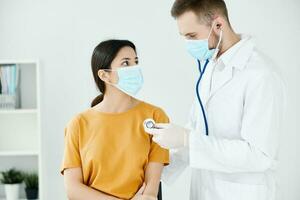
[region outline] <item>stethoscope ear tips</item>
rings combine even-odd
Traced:
[[[146,119],[143,124],[145,128],[146,128],[150,129],[155,127],[155,121],[152,119]]]

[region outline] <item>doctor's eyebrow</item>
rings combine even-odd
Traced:
[[[194,36],[198,33],[195,32],[192,32],[192,33],[181,34],[181,33],[179,34],[186,36],[191,36],[189,37]]]

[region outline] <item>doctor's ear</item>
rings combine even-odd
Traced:
[[[217,35],[219,36],[221,31],[223,30],[223,23],[219,20],[217,21],[216,21],[213,28],[213,32]]]
[[[216,26],[217,29],[221,29],[222,28],[222,24],[221,23],[217,23]]]
[[[219,16],[220,17],[215,18],[215,19],[212,23],[214,27],[213,28],[215,33],[220,33],[221,30],[223,30],[225,22],[223,18]]]
[[[98,76],[101,80],[105,82],[109,82],[110,78],[109,73],[104,70],[99,70],[98,72]]]

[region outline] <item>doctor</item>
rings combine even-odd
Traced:
[[[172,150],[170,165],[164,170],[163,181],[172,182],[188,166],[192,168],[191,193],[190,200],[275,200],[276,184],[274,173],[276,168],[279,137],[282,133],[282,119],[284,99],[284,85],[274,68],[273,64],[260,53],[249,36],[236,34],[232,28],[229,20],[226,6],[223,0],[176,0],[172,9],[172,15],[177,21],[180,34],[185,37],[187,50],[196,61],[197,65],[192,67],[199,67],[199,79],[196,85],[195,100],[192,106],[188,125],[184,128],[173,124],[157,124],[161,129],[145,128],[146,132],[153,135],[153,140],[163,147]]]

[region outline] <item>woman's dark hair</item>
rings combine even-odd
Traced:
[[[137,50],[136,49],[135,45],[131,42],[127,40],[106,40],[97,45],[94,50],[93,53],[91,61],[91,65],[94,79],[97,86],[99,90],[102,94],[99,95],[92,101],[91,106],[92,107],[96,105],[102,101],[104,97],[105,91],[105,83],[100,79],[98,75],[98,71],[102,69],[111,69],[111,64],[114,59],[120,50],[124,47],[130,47],[134,49],[135,52]]]

